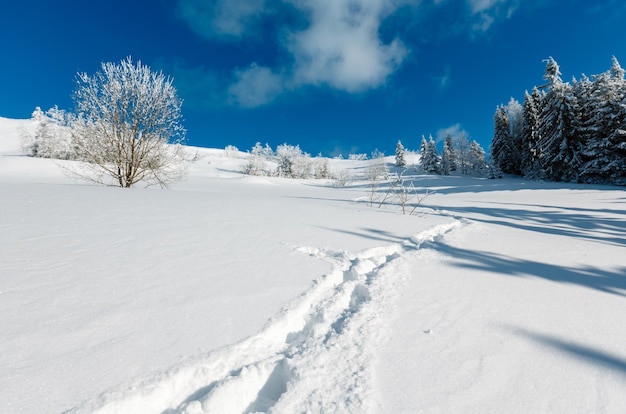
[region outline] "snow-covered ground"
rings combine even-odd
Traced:
[[[238,171],[245,157],[226,157],[222,150],[199,149],[187,180],[167,190],[105,188],[67,179],[56,161],[20,156],[17,129],[29,122],[0,118],[0,413],[249,413],[625,413],[626,407],[626,197],[625,188],[532,182],[519,179],[488,180],[459,177],[414,176],[419,194],[434,191],[412,215],[402,215],[399,206],[368,207],[368,183],[356,180],[344,187],[333,186],[332,180],[293,180],[242,176]],[[348,170],[358,178],[368,162],[331,160],[333,171]]]

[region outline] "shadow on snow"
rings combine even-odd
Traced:
[[[626,297],[626,266],[611,270],[603,269],[593,266],[587,266],[579,268],[567,267],[523,259],[508,257],[488,252],[464,249],[438,243],[432,247],[452,257],[451,265],[464,268],[494,273],[507,276],[528,277],[536,277],[555,282],[572,284],[590,288],[602,292]]]

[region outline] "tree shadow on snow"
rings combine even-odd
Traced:
[[[595,210],[570,207],[514,204],[512,205],[530,208],[508,208],[468,206],[464,207],[445,207],[446,211],[462,214],[471,213],[476,216],[470,218],[474,221],[500,225],[534,232],[571,237],[620,246],[626,245],[626,210]],[[500,205],[507,205],[502,203],[496,203]]]
[[[603,269],[593,266],[586,266],[578,268],[569,267],[510,257],[488,252],[464,249],[438,243],[436,249],[450,256],[452,260],[450,264],[457,267],[483,271],[511,277],[536,277],[555,282],[578,285],[611,294],[626,297],[626,265],[612,270]]]
[[[530,331],[524,328],[508,326],[501,326],[502,329],[516,336],[519,336],[532,341],[548,348],[554,349],[566,355],[595,366],[601,366],[626,376],[626,359],[620,356],[612,354],[602,350],[583,344],[565,340],[557,337]]]

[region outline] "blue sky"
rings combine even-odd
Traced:
[[[513,97],[521,101],[525,90],[541,84],[545,58],[552,55],[560,65],[564,79],[608,71],[613,54],[626,66],[626,41],[623,32],[626,3],[620,0],[581,1],[577,0],[135,0],[77,1],[73,0],[4,3],[0,26],[0,47],[4,56],[0,69],[0,117],[29,118],[35,107],[73,109],[71,97],[77,72],[95,73],[103,61],[117,62],[129,56],[171,76],[182,98],[188,144],[221,148],[229,144],[247,150],[257,141],[275,146],[282,143],[298,144],[310,154],[368,153],[377,148],[391,155],[399,138],[407,148],[418,149],[421,135],[465,132],[488,150],[493,130],[493,116],[496,106]]]

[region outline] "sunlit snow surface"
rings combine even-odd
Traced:
[[[402,214],[398,206],[368,206],[368,182],[356,180],[344,187],[333,186],[332,180],[292,180],[241,176],[239,172],[247,154],[229,157],[221,150],[199,149],[187,180],[167,190],[102,188],[67,178],[58,162],[21,156],[16,132],[29,121],[0,120],[0,413],[250,413],[626,413],[626,195],[624,188],[535,182],[512,178],[497,180],[414,175],[417,192],[434,191],[411,216]],[[361,176],[368,162],[331,160],[331,169]]]

